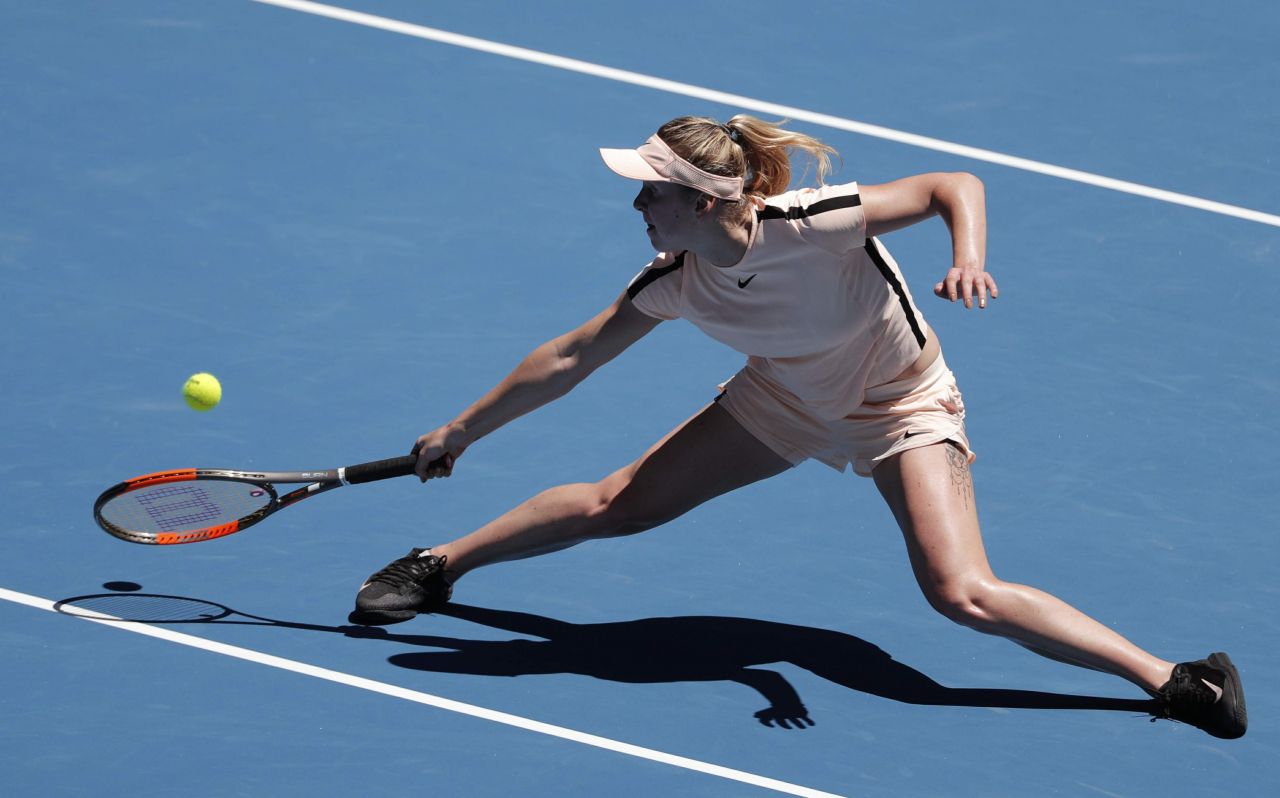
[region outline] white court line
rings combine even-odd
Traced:
[[[468,36],[305,0],[252,0],[260,3],[542,65],[787,118],[986,162],[1273,226],[1280,227],[1280,216],[1082,171],[861,122],[687,84]]]
[[[805,798],[843,798],[835,794],[606,738],[428,694],[393,685],[198,637],[136,622],[123,622],[106,614],[99,618],[68,616],[138,634],[376,693],[615,752]],[[55,613],[53,601],[0,587],[0,599]]]

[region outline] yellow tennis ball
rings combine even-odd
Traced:
[[[192,408],[198,411],[209,411],[220,402],[222,394],[221,386],[216,377],[207,373],[198,373],[191,376],[184,385],[182,393],[187,404]]]

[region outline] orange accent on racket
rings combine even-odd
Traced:
[[[158,533],[155,538],[156,543],[162,545],[176,544],[208,540],[232,534],[239,530],[239,521],[234,521],[226,524],[188,532],[166,532]]]

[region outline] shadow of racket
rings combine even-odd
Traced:
[[[104,593],[80,596],[60,600],[54,604],[54,610],[59,613],[85,619],[110,622],[166,625],[207,623],[268,626],[337,633],[355,637],[380,635],[360,633],[366,627],[350,626],[330,626],[278,620],[242,612],[212,601],[171,595],[129,592],[125,593]]]

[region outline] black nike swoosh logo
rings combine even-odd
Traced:
[[[745,287],[758,275],[754,274],[745,280],[739,279],[738,282],[738,286],[740,289]]]

